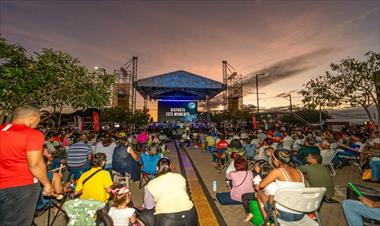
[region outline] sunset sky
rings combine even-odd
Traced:
[[[31,54],[44,48],[52,48],[66,51],[80,59],[81,63],[91,68],[98,66],[111,70],[118,68],[135,55],[139,57],[138,70],[138,77],[142,78],[182,69],[217,80],[222,81],[222,60],[226,60],[240,73],[244,75],[244,104],[256,104],[254,74],[267,73],[268,77],[261,77],[259,86],[261,94],[260,105],[264,107],[270,107],[288,105],[288,100],[275,96],[281,93],[299,89],[311,78],[322,74],[327,70],[330,63],[349,57],[361,58],[369,50],[380,51],[380,1],[288,1],[188,1],[147,1],[143,2],[121,1],[8,1],[0,0],[0,32],[9,41],[24,46]],[[294,94],[294,103],[299,103],[301,99]],[[139,101],[138,107],[142,107],[142,101]],[[152,109],[157,107],[152,104]]]

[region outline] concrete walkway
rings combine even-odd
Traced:
[[[198,148],[190,148],[185,150],[189,157],[186,161],[187,167],[183,167],[183,171],[192,178],[187,178],[189,184],[203,184],[202,188],[207,189],[206,193],[211,194],[211,199],[206,200],[213,202],[222,216],[215,215],[218,217],[222,217],[225,224],[229,226],[236,226],[253,225],[250,223],[242,223],[245,216],[244,208],[240,205],[226,206],[221,206],[215,198],[216,193],[212,189],[212,184],[215,180],[217,184],[217,192],[228,192],[229,190],[225,181],[225,175],[215,168],[211,161],[211,156],[207,153]],[[369,183],[361,181],[359,171],[357,166],[352,165],[337,171],[337,175],[333,177],[337,190],[343,194],[337,199],[345,199],[345,186],[350,181],[354,183],[360,184],[380,190],[380,184]],[[346,225],[346,223],[340,202],[336,204],[323,204],[321,208],[321,214],[322,224],[325,226],[339,226]],[[175,172],[181,173],[179,157],[186,158],[188,156],[182,153],[178,154],[173,143],[169,143],[169,147],[170,153],[164,155],[171,160],[175,167]],[[132,194],[132,200],[135,206],[140,206],[143,202],[143,189],[139,189],[139,184],[131,182],[130,187]],[[35,220],[35,222],[40,226],[46,225],[47,221],[47,214],[45,214]],[[62,226],[67,224],[67,222],[64,215],[62,214],[57,219],[54,225]],[[196,170],[201,178],[201,181],[195,181],[195,172]],[[199,197],[200,192],[197,196],[191,197],[195,201],[200,198],[204,201],[205,197]],[[209,219],[204,219],[200,215],[200,222],[208,222]],[[193,163],[195,168],[193,172],[191,168],[193,165]],[[198,191],[202,191],[200,187],[197,187]],[[218,225],[213,223],[209,225]]]

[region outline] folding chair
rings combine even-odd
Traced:
[[[141,173],[140,180],[139,188],[141,188],[145,186],[150,180],[156,177],[156,170],[159,159],[163,157],[163,155],[161,154],[152,155],[152,156],[146,154],[141,156],[140,163],[142,164],[140,169]]]
[[[343,156],[338,156],[342,159],[344,159],[348,161],[353,160],[355,165],[357,165],[358,168],[361,175],[363,172],[363,170],[361,166],[360,156],[358,155],[353,156],[349,156],[341,155]]]
[[[325,166],[329,169],[331,177],[336,175],[336,170],[335,172],[334,166],[332,162],[334,158],[338,152],[337,150],[329,150],[325,151],[323,150],[321,151],[322,159],[322,166]]]
[[[130,174],[125,172],[126,173],[120,173],[114,170],[112,170],[113,182],[117,183],[118,184],[122,184],[128,187],[129,187],[129,183],[130,183],[131,176]]]
[[[43,225],[52,226],[59,215],[60,212],[66,215],[66,213],[63,209],[62,206],[65,200],[63,198],[59,204],[54,198],[55,197],[44,197],[41,192],[40,198],[37,205],[32,225],[34,226],[38,226],[39,225],[35,222],[35,218],[37,218],[41,216],[47,212],[48,216],[47,219],[47,223],[43,223],[45,224]],[[53,208],[57,208],[57,212],[55,214],[51,212]]]
[[[141,175],[140,179],[139,186],[140,189],[144,187],[149,181],[156,177],[156,174],[152,174],[145,172],[141,171]]]
[[[309,187],[307,188],[283,188],[278,190],[274,196],[274,200],[270,208],[270,212],[263,225],[267,223],[270,217],[272,217],[276,226],[280,225],[289,226],[316,226],[321,225],[321,222],[318,211],[322,202],[326,189],[322,187]],[[305,213],[305,216],[301,220],[297,221],[285,221],[277,218],[276,211],[276,206],[279,204],[283,206],[294,211]],[[306,214],[313,213],[316,215],[317,221],[312,219]]]

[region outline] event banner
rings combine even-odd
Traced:
[[[176,121],[191,122],[197,119],[198,116],[197,103],[196,101],[184,101],[176,100],[178,101],[170,100],[160,100],[162,101],[158,101],[158,119],[160,122],[169,121]]]

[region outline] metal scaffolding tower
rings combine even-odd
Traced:
[[[225,84],[226,88],[226,89],[223,94],[223,98],[224,110],[232,111],[236,111],[242,108],[243,104],[243,93],[242,78],[242,74],[238,74],[234,68],[234,67],[230,65],[227,61],[222,61],[223,69],[223,83]]]
[[[113,106],[124,106],[134,113],[136,109],[136,90],[134,85],[137,80],[137,63],[138,57],[134,56],[118,70],[114,72],[117,77],[117,80],[113,87],[114,91],[113,100]],[[121,102],[121,98],[125,98],[124,102]]]
[[[136,94],[137,96],[135,85],[136,87],[137,75],[137,68],[138,58],[137,56],[133,56],[132,59],[132,110],[133,114],[135,113],[136,109]]]

